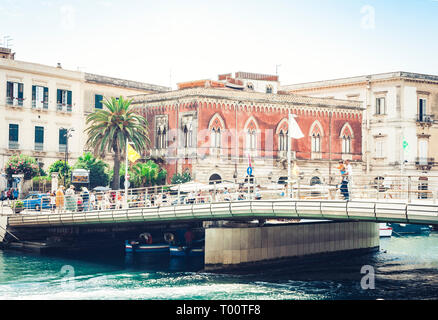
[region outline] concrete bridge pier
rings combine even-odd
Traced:
[[[379,249],[379,224],[372,222],[311,222],[307,223],[299,223],[245,227],[213,227],[205,229],[205,269],[210,271],[242,268],[247,267],[255,267],[261,264],[280,263],[294,258],[314,256],[335,253],[345,253],[375,251]]]

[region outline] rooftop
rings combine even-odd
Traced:
[[[241,101],[246,101],[254,103],[277,104],[287,104],[320,106],[338,108],[343,108],[363,110],[362,102],[349,100],[340,100],[328,98],[320,98],[291,94],[271,94],[256,92],[251,92],[236,90],[232,90],[224,88],[207,88],[198,87],[181,90],[171,91],[163,93],[156,93],[131,96],[133,100],[133,104],[151,103],[171,100],[175,100],[194,97],[201,98],[224,99],[236,102]]]
[[[321,87],[326,87],[343,85],[358,84],[366,83],[369,81],[382,81],[394,79],[406,79],[416,81],[438,83],[438,75],[431,75],[399,71],[397,72],[393,72],[377,74],[359,76],[344,78],[335,79],[329,80],[324,80],[312,82],[292,84],[290,85],[281,86],[281,90],[287,91],[303,89]]]

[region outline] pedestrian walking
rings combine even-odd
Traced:
[[[340,163],[339,164],[338,169],[340,170],[341,178],[340,191],[344,198],[344,200],[349,200],[348,184],[347,173],[346,168],[342,160],[338,162]]]
[[[82,194],[81,194],[83,206],[83,211],[85,212],[90,210],[90,194],[87,188],[86,187],[82,187]]]

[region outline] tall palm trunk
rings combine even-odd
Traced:
[[[120,152],[118,148],[116,147],[113,148],[113,149],[115,153],[114,156],[114,171],[112,185],[112,189],[115,190],[119,190],[120,188],[120,165],[121,161],[120,156]]]

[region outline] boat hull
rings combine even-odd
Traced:
[[[132,244],[128,241],[126,241],[125,244],[125,252],[127,253],[131,253],[152,254],[168,254],[169,252],[169,245],[167,244]]]
[[[381,223],[379,226],[379,233],[380,237],[391,237],[392,235],[393,229],[385,223]]]
[[[395,235],[411,235],[409,234],[416,235],[421,235],[421,234],[425,235],[430,234],[431,230],[430,226],[426,225],[410,224],[406,224],[390,223],[389,226],[393,228],[393,231]]]
[[[171,258],[172,257],[200,257],[204,256],[204,248],[190,248],[186,246],[170,246],[169,250]]]

